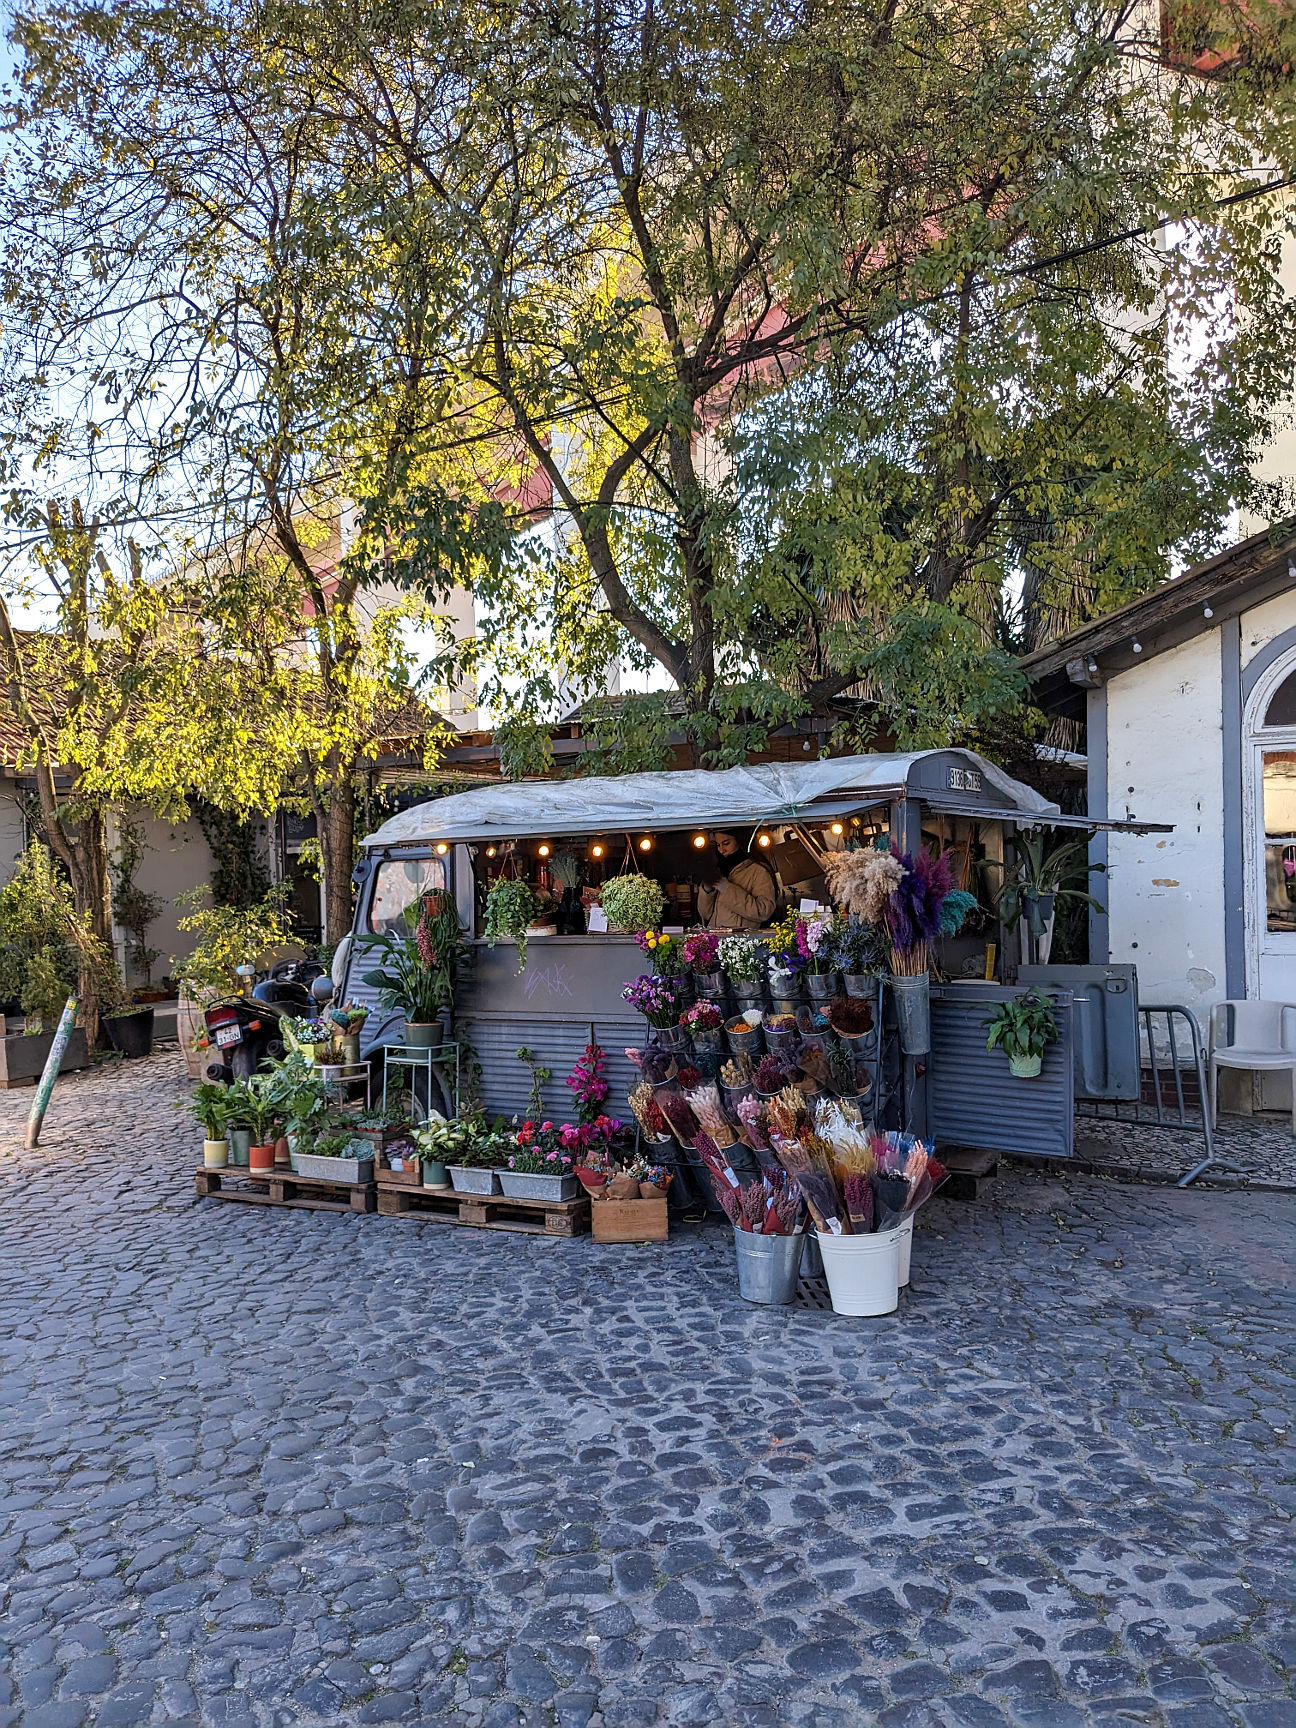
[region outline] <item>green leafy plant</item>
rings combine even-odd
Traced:
[[[487,893],[484,926],[485,939],[493,946],[500,937],[511,937],[517,945],[519,974],[525,969],[527,954],[527,930],[543,907],[529,884],[518,879],[501,879],[493,884]]]
[[[251,963],[288,940],[283,887],[273,888],[260,903],[243,909],[219,905],[203,906],[209,890],[201,885],[178,895],[174,904],[190,910],[177,922],[180,931],[196,933],[198,941],[190,957],[174,965],[174,975],[192,995],[205,991],[236,994],[242,985],[237,970],[240,964]]]
[[[1040,902],[1082,902],[1100,913],[1105,909],[1090,892],[1067,883],[1086,880],[1088,873],[1104,871],[1106,865],[1089,863],[1087,837],[1051,845],[1044,829],[1019,832],[1013,840],[1017,860],[1006,866],[994,860],[985,861],[984,869],[1003,871],[1002,880],[994,899],[996,914],[1007,929],[1015,928],[1024,918],[1032,934],[1037,937],[1044,934],[1049,909]]]
[[[217,1141],[225,1138],[231,1119],[231,1089],[218,1083],[202,1081],[196,1088],[190,1103],[191,1112],[196,1120],[202,1127],[208,1140]]]
[[[377,990],[382,1004],[403,1014],[408,1023],[425,1024],[438,1020],[452,1004],[455,982],[466,946],[453,903],[447,894],[435,894],[413,903],[401,915],[405,928],[357,939],[360,950],[377,955],[381,964],[362,975],[363,982]]]
[[[612,931],[649,931],[660,924],[666,905],[665,893],[656,881],[638,871],[617,876],[603,886],[600,901]]]
[[[279,1123],[285,1115],[284,1103],[275,1089],[275,1075],[272,1071],[252,1076],[245,1084],[244,1098],[240,1100],[240,1112],[246,1125],[251,1131],[253,1144],[264,1145],[271,1143]]]
[[[267,1096],[273,1100],[287,1131],[296,1135],[304,1129],[315,1129],[322,1123],[329,1109],[329,1097],[319,1070],[298,1052],[293,1051],[260,1079]]]
[[[543,1087],[552,1077],[552,1069],[542,1064],[536,1053],[528,1047],[522,1046],[516,1050],[517,1059],[527,1067],[531,1075],[527,1109],[527,1116],[537,1118],[544,1114]]]
[[[1057,1040],[1059,1035],[1055,1011],[1050,1001],[1037,990],[1029,990],[1024,995],[1002,1002],[987,1023],[987,1051],[1000,1046],[1010,1059],[1042,1057],[1049,1045]]]

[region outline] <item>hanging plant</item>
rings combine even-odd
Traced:
[[[494,946],[499,937],[511,937],[517,945],[519,974],[526,968],[528,927],[541,911],[541,904],[528,884],[522,880],[504,879],[493,884],[487,893],[484,930],[489,945]]]
[[[611,930],[621,932],[647,931],[659,925],[666,907],[665,896],[658,882],[641,873],[635,872],[615,877],[602,888],[601,903]]]

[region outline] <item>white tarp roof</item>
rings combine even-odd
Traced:
[[[694,770],[554,780],[497,783],[419,804],[393,817],[362,843],[371,848],[426,842],[575,835],[638,829],[754,824],[822,815],[829,800],[835,812],[879,801],[879,796],[907,787],[914,766],[932,755],[951,755],[979,771],[995,805],[1037,816],[1056,813],[1059,808],[975,753],[963,749],[902,754],[872,754],[796,763],[769,763],[714,771]]]

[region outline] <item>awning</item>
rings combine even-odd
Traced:
[[[1033,815],[1010,809],[997,809],[953,799],[938,793],[921,794],[922,800],[929,808],[942,813],[992,820],[1013,821],[1020,827],[1053,827],[1106,832],[1171,833],[1174,825],[1121,819],[1117,820],[1054,812],[1040,815]]]
[[[437,841],[457,842],[568,835],[577,836],[654,828],[662,831],[812,820],[868,808],[897,797],[928,798],[922,775],[934,773],[933,758],[956,758],[955,772],[973,771],[969,777],[998,799],[1014,819],[1054,815],[1058,807],[974,752],[962,749],[843,757],[795,763],[767,763],[714,771],[698,770],[494,784],[420,804],[394,816],[363,842],[369,849]]]

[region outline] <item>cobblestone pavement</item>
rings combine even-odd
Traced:
[[[875,1322],[745,1307],[719,1230],[626,1250],[380,1219],[195,1202],[177,1059],[60,1081],[42,1151],[12,1150],[31,1093],[0,1096],[0,1728],[418,1722],[476,1728],[739,1724],[826,1728],[1081,1728],[1088,1722],[1194,1728],[1291,1728],[1292,1702],[1292,1295],[1289,1253],[1296,1202],[1284,1196],[1167,1190],[1011,1171],[977,1208],[937,1201],[917,1232],[913,1287],[897,1315]]]
[[[1205,1158],[1205,1145],[1199,1119],[1190,1115],[1190,1127],[1158,1125],[1153,1121],[1140,1124],[1090,1116],[1075,1117],[1076,1149],[1080,1163],[1100,1173],[1147,1181],[1177,1181]],[[1251,1115],[1221,1114],[1214,1136],[1216,1157],[1240,1167],[1237,1173],[1216,1167],[1197,1179],[1204,1185],[1296,1192],[1296,1147],[1290,1112]]]

